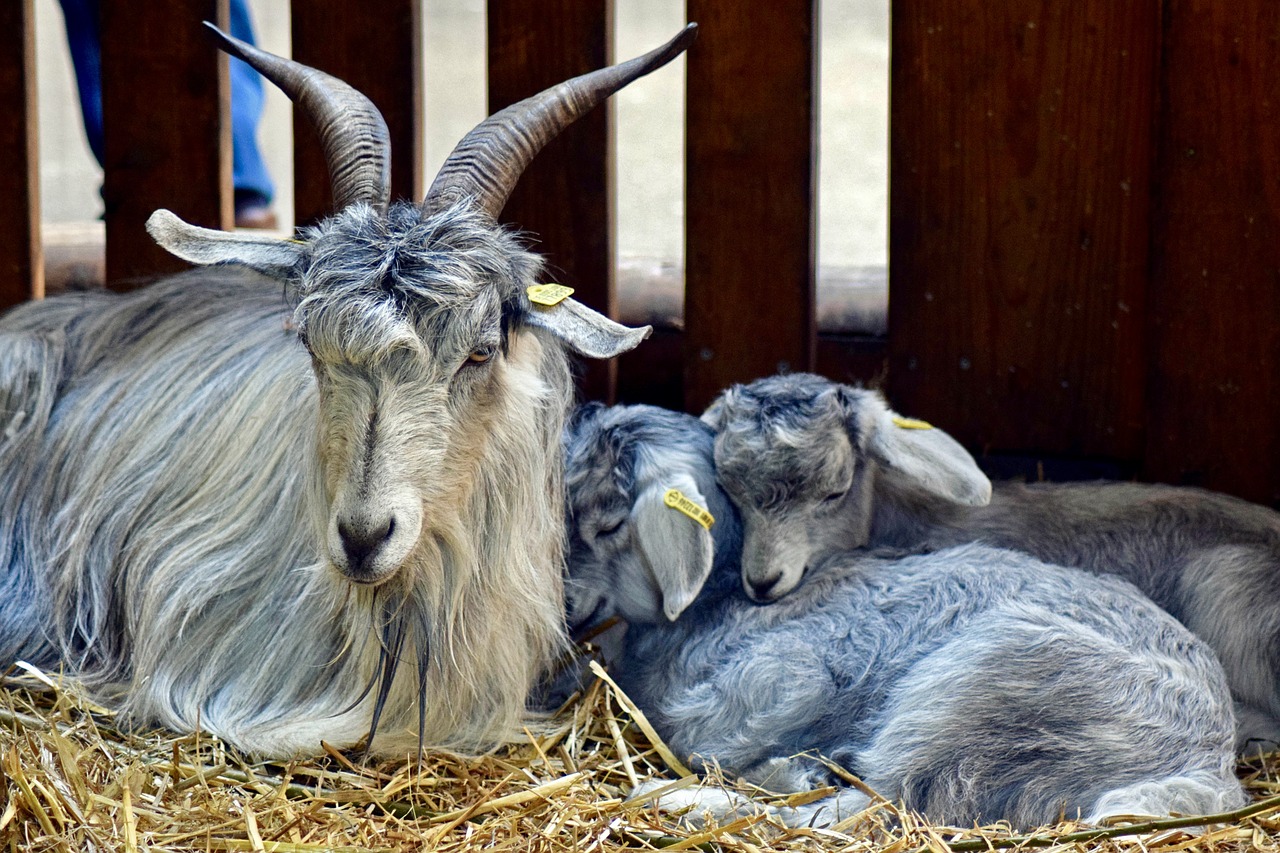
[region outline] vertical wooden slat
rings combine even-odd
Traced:
[[[817,94],[816,79],[816,4],[811,0],[783,0],[767,3],[727,3],[716,0],[688,0],[688,18],[699,23],[699,37],[689,52],[687,69],[685,406],[700,411],[725,385],[787,369],[808,370],[815,360],[814,235]]]
[[[420,0],[366,0],[357,4],[344,0],[311,0],[291,6],[292,57],[342,80],[366,95],[384,116],[391,140],[391,200],[420,200],[423,190],[422,161],[422,77],[420,23]],[[328,172],[315,130],[300,110],[294,109],[294,147],[295,220],[301,225],[315,222],[332,212]]]
[[[188,222],[210,228],[232,227],[231,158],[227,61],[200,24],[205,19],[227,25],[227,0],[174,0],[162,3],[139,3],[132,0],[100,0],[104,130],[104,198],[108,281],[113,288],[128,289],[153,274],[184,269],[190,266],[159,248],[144,230],[145,221],[156,208],[166,207]]]
[[[547,261],[547,278],[574,287],[578,299],[604,313],[615,317],[612,159],[611,155],[612,107],[607,102],[571,126],[542,150],[521,178],[503,212],[501,218],[536,237],[535,248]],[[605,66],[611,63],[612,0],[550,0],[542,3],[490,2],[488,11],[489,107],[491,113],[562,81]],[[579,383],[583,397],[612,400],[616,378],[615,362],[585,361]]]
[[[34,13],[32,0],[10,0],[0,5],[0,113],[8,118],[0,125],[0,176],[0,199],[6,200],[0,207],[0,310],[30,298],[43,296],[43,266],[40,226],[34,36]]]
[[[1036,0],[988,3],[971,0],[897,0],[892,9],[890,252],[890,392],[899,408],[943,425],[964,441],[985,450],[1099,456],[1132,461],[1141,453],[1143,405],[1143,321],[1159,0],[1057,2]]]
[[[1246,498],[1271,503],[1280,501],[1280,257],[1280,5],[1270,0],[1244,0],[1226,5],[1207,0],[1166,0],[1161,85],[1162,114],[1157,163],[1160,171],[1152,246],[1153,270],[1150,300],[1150,395],[1146,477],[1231,491]]]

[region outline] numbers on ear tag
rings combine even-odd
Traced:
[[[711,513],[675,488],[669,488],[664,495],[664,504],[686,515],[709,531],[715,520]]]
[[[528,297],[532,303],[542,306],[549,307],[557,305],[574,293],[574,289],[563,285],[551,283],[528,286],[527,291]]]

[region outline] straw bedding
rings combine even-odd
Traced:
[[[883,801],[832,829],[784,829],[763,813],[696,828],[656,811],[651,802],[626,802],[625,794],[636,780],[660,774],[675,786],[698,784],[665,749],[624,695],[601,677],[523,743],[478,758],[431,752],[420,762],[369,763],[335,752],[325,760],[279,764],[248,764],[208,736],[120,731],[107,713],[46,674],[15,667],[0,686],[0,851],[158,850],[273,851],[439,850],[443,851],[699,849],[745,851],[822,850],[907,852],[1041,847],[1062,850],[1204,851],[1280,850],[1280,755],[1259,755],[1239,768],[1255,802],[1220,821],[1169,820],[1097,830],[1064,823],[1027,837],[997,827],[959,829],[934,826]],[[759,792],[762,802],[786,802]],[[1178,823],[1205,826],[1190,832]]]

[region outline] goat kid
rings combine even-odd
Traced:
[[[732,505],[715,482],[712,430],[691,417],[643,406],[609,409],[590,405],[575,415],[566,438],[570,539],[567,603],[570,623],[591,623],[617,612],[630,626],[613,674],[676,752],[782,793],[839,783],[814,754],[831,759],[883,795],[949,824],[1004,820],[1025,828],[1081,814],[1091,823],[1116,814],[1212,813],[1242,804],[1244,797],[1234,772],[1232,707],[1224,676],[1211,650],[1124,580],[1041,563],[1030,556],[974,544],[914,557],[856,552],[829,557],[789,598],[766,607],[754,605],[739,592],[740,531]],[[843,787],[833,796],[777,814],[791,825],[837,822],[869,805],[861,791]],[[750,806],[739,798],[705,789],[663,797],[663,804],[735,812]],[[670,506],[671,487],[715,516],[710,530]]]
[[[277,757],[322,752],[322,742],[402,755],[424,744],[480,750],[516,733],[530,683],[563,646],[562,425],[572,392],[564,346],[594,358],[629,350],[649,333],[619,326],[570,299],[545,307],[530,303],[542,262],[495,221],[517,178],[543,144],[622,85],[667,63],[693,40],[692,25],[667,45],[639,59],[568,81],[490,117],[459,142],[422,203],[390,203],[386,125],[369,100],[339,80],[218,34],[223,49],[245,60],[282,88],[320,129],[338,212],[296,241],[197,228],[159,210],[147,225],[157,242],[191,263],[229,266],[177,276],[127,295],[80,294],[20,306],[0,321],[0,663],[20,659],[74,674],[134,723],[210,731],[249,754]]]
[[[1254,740],[1280,743],[1280,596],[1273,593],[1280,572],[1280,514],[1235,498],[1192,488],[1128,483],[1050,484],[989,483],[966,451],[942,430],[895,415],[877,392],[842,385],[809,373],[769,377],[724,391],[702,417],[716,429],[715,458],[719,480],[743,515],[746,544],[742,581],[752,599],[771,602],[792,591],[823,554],[867,545],[935,550],[973,541],[1024,552],[1050,563],[1123,576],[1212,647],[1223,664],[1237,704],[1239,748]]]

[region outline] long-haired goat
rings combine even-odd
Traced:
[[[628,621],[627,641],[613,673],[675,751],[782,793],[838,784],[813,751],[843,766],[886,796],[943,821],[961,825],[1003,819],[1025,828],[1080,813],[1093,822],[1114,814],[1214,813],[1244,802],[1234,771],[1232,708],[1224,675],[1211,650],[1126,581],[1047,564],[1011,551],[970,544],[926,555],[895,556],[855,551],[831,556],[789,598],[761,608],[742,595],[737,558],[742,544],[733,507],[715,481],[711,429],[688,416],[642,406],[609,409],[592,405],[575,414],[566,439],[570,545],[567,597],[571,623],[617,614]],[[791,825],[838,821],[869,804],[862,792],[842,786],[835,795],[778,814]],[[741,805],[710,790],[663,797],[663,803],[732,810]],[[672,507],[689,507],[711,530]]]
[[[370,101],[339,80],[220,35],[222,48],[248,62],[283,89],[318,126],[333,180],[336,213],[296,241],[200,229],[158,210],[147,226],[160,245],[189,262],[232,266],[178,276],[128,295],[76,295],[20,306],[0,322],[0,662],[19,658],[76,675],[135,722],[211,731],[248,753],[275,756],[321,752],[321,742],[402,754],[424,743],[476,750],[516,733],[529,685],[562,646],[563,519],[561,430],[572,389],[563,345],[590,357],[609,357],[637,345],[649,329],[629,330],[569,299],[545,308],[529,301],[542,263],[495,221],[520,173],[546,141],[620,87],[679,55],[695,35],[692,24],[670,43],[636,60],[568,81],[487,118],[460,142],[421,203],[389,203],[386,125]]]
[[[994,491],[969,454],[942,430],[893,414],[880,394],[806,373],[765,378],[724,392],[702,417],[717,430],[715,459],[720,482],[743,514],[747,554],[742,562],[744,586],[756,600],[775,600],[797,586],[808,567],[827,553],[865,545],[935,549],[975,541],[1026,552],[1048,562],[1122,575],[1214,648],[1226,671],[1237,705],[1240,746],[1255,738],[1280,743],[1280,514],[1238,499],[1191,488],[1129,483],[1048,484],[998,483]]]

